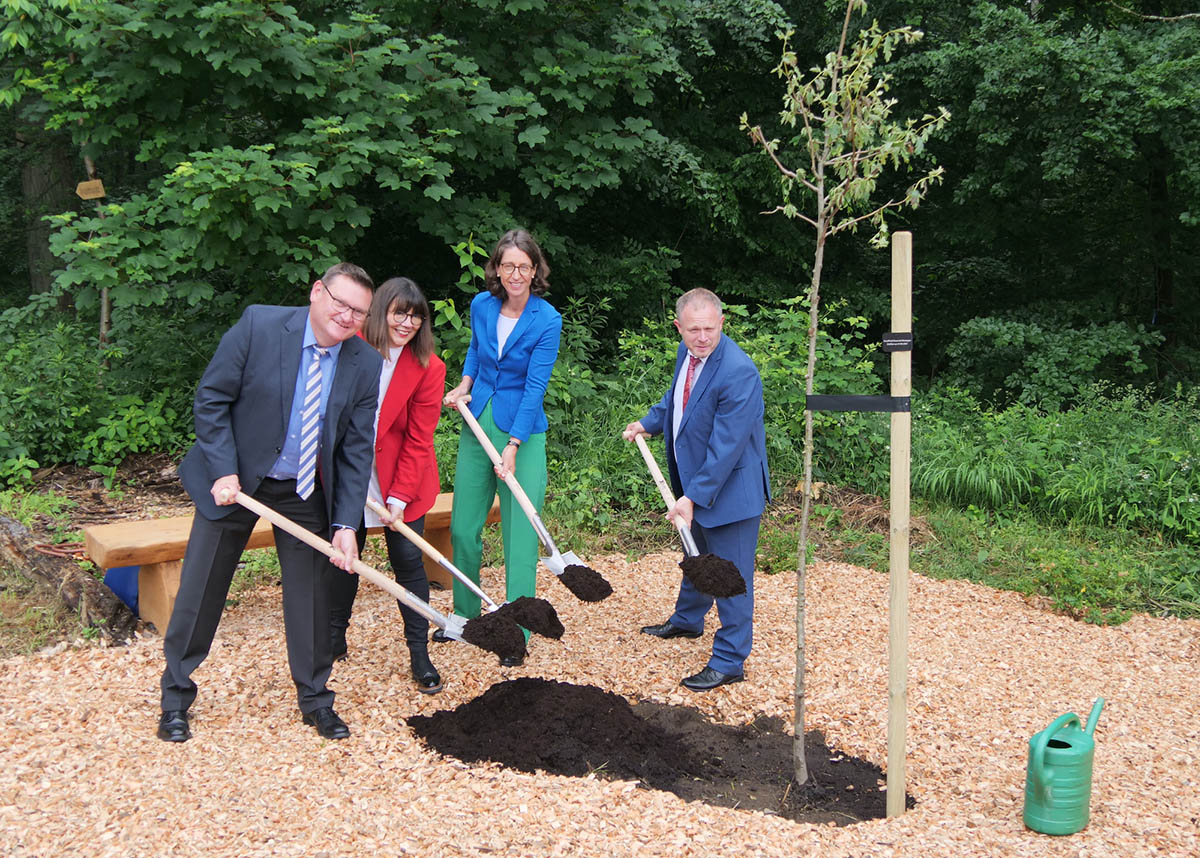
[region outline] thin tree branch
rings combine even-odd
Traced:
[[[1123,6],[1111,0],[1106,0],[1109,4],[1120,11],[1147,21],[1172,22],[1200,18],[1200,12],[1194,13],[1185,13],[1174,16],[1160,16],[1144,14]]]

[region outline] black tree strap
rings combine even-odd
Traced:
[[[909,396],[896,397],[890,396],[856,395],[807,395],[806,400],[806,409],[811,411],[840,412],[911,412],[911,401]]]

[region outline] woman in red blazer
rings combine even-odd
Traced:
[[[376,290],[362,336],[383,355],[375,432],[375,460],[367,496],[386,504],[390,517],[384,522],[368,507],[364,512],[364,526],[358,527],[359,551],[365,543],[366,527],[384,525],[399,517],[417,533],[423,533],[425,515],[433,505],[440,487],[434,448],[434,433],[440,413],[446,373],[444,362],[435,354],[428,302],[414,281],[400,277],[387,280]],[[429,659],[427,647],[429,624],[425,618],[400,603],[414,680],[420,692],[434,695],[442,689],[442,679]],[[420,549],[399,533],[386,528],[385,541],[396,581],[427,603],[429,588]],[[346,657],[346,634],[358,585],[357,575],[335,574],[330,593],[331,634],[335,661]]]

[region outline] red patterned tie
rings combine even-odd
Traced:
[[[682,401],[681,412],[685,410],[689,399],[696,368],[701,361],[701,359],[693,355],[689,355],[689,364],[686,375],[682,396]]]

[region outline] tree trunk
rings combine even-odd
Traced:
[[[12,569],[57,593],[70,609],[77,612],[86,624],[97,629],[101,635],[115,643],[128,641],[136,627],[137,620],[128,607],[106,586],[81,569],[70,559],[43,554],[34,548],[34,541],[28,530],[16,521],[0,515],[0,564]]]
[[[48,293],[52,285],[51,273],[57,265],[49,249],[50,224],[43,219],[47,215],[60,213],[71,209],[75,201],[73,194],[75,162],[67,141],[46,135],[29,135],[18,131],[17,140],[27,152],[22,167],[22,192],[27,220],[25,224],[27,261],[31,293]]]
[[[801,519],[797,566],[796,631],[793,745],[794,779],[797,785],[804,785],[809,780],[805,749],[806,647],[805,628],[806,596],[806,578],[809,522],[811,511],[812,488],[813,428],[813,412],[805,408],[804,469]],[[809,347],[806,377],[806,395],[813,395],[816,352],[816,343],[819,320],[819,291],[826,234],[824,217],[818,217],[817,240],[812,278],[809,291],[810,303]]]
[[[1154,324],[1164,335],[1164,347],[1170,349],[1176,344],[1177,336],[1174,321],[1174,266],[1172,248],[1172,227],[1175,220],[1171,205],[1168,181],[1170,166],[1170,153],[1158,135],[1143,140],[1141,146],[1148,167],[1147,192],[1149,229],[1154,276]]]

